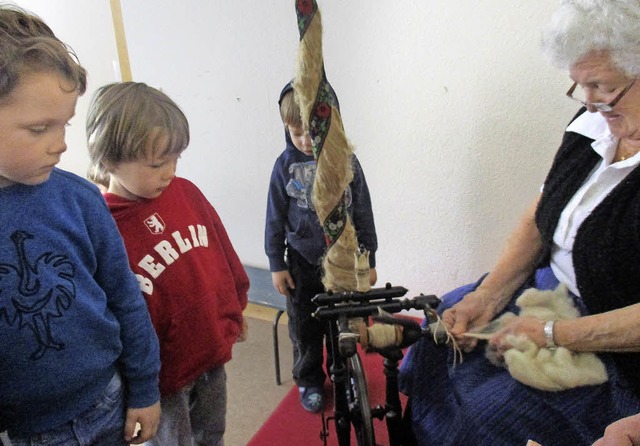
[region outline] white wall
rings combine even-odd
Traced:
[[[492,265],[507,234],[539,189],[560,140],[562,130],[576,109],[563,95],[570,83],[567,73],[551,68],[539,49],[540,29],[560,0],[519,1],[503,0],[459,0],[437,1],[411,0],[319,0],[324,24],[324,46],[326,74],[339,95],[345,129],[364,168],[371,189],[379,237],[378,270],[380,281],[408,287],[411,293],[441,293],[477,277]],[[162,88],[184,108],[192,126],[192,143],[182,158],[179,174],[195,181],[219,211],[242,261],[257,266],[267,266],[263,243],[266,191],[272,164],[285,145],[276,105],[280,89],[293,76],[298,40],[294,1],[215,1],[121,0],[134,80]],[[84,62],[95,56],[101,61],[100,74],[112,73],[111,63],[115,56],[114,37],[103,34],[102,26],[110,20],[107,1],[20,1],[48,9],[43,16],[77,50]],[[81,19],[82,14],[96,18],[94,10],[103,10],[106,22],[95,28]],[[72,169],[80,169],[84,154],[70,151],[64,162],[73,157]],[[95,48],[90,57],[80,50],[87,44]]]

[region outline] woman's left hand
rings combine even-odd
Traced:
[[[501,357],[505,351],[512,347],[506,339],[506,335],[524,335],[540,347],[546,347],[546,341],[544,333],[544,329],[545,321],[533,317],[527,316],[521,317],[517,316],[508,320],[505,326],[495,333],[488,341],[489,347],[497,352]]]

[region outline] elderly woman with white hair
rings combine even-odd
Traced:
[[[401,388],[409,397],[410,419],[418,445],[524,445],[530,438],[545,446],[590,445],[604,434],[605,427],[614,421],[640,412],[640,167],[640,20],[640,0],[564,0],[543,33],[543,49],[556,67],[567,69],[573,82],[566,95],[583,104],[568,126],[539,197],[533,202],[509,238],[498,261],[486,276],[443,296],[440,312],[445,325],[465,355],[463,363],[453,364],[453,350],[424,338],[412,347],[401,367]],[[488,360],[477,339],[467,335],[507,311],[519,312],[514,301],[527,289],[552,290],[560,284],[565,285],[580,317],[558,320],[526,316],[513,317],[488,338],[487,346],[500,358],[513,347],[514,334],[526,336],[535,347],[593,353],[604,366],[607,381],[558,391],[541,390],[516,380],[506,368],[498,367]]]

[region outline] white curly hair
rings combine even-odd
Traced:
[[[542,42],[543,51],[549,58],[552,64],[558,68],[569,69],[592,51],[604,51],[609,54],[613,64],[630,77],[637,77],[640,73],[640,0],[563,0],[560,7],[554,12],[548,25],[543,29]]]

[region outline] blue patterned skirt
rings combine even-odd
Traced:
[[[599,355],[607,367],[609,381],[601,385],[581,387],[559,392],[540,391],[514,380],[506,369],[492,365],[485,357],[484,343],[480,343],[474,351],[465,355],[462,363],[452,366],[453,355],[449,347],[435,345],[430,338],[424,338],[410,348],[401,366],[400,385],[402,392],[408,395],[413,428],[419,445],[452,446],[488,445],[495,446],[524,446],[530,438],[545,446],[567,446],[590,445],[603,434],[605,427],[613,421],[640,412],[640,398],[634,393],[626,380],[621,376],[608,355]],[[524,289],[532,287],[545,290],[555,289],[558,283],[550,268],[543,268],[516,294],[505,311],[518,312],[514,302]],[[449,308],[478,286],[480,281],[461,287],[443,296],[439,311]],[[586,311],[579,297],[574,297],[577,306],[584,315]]]

